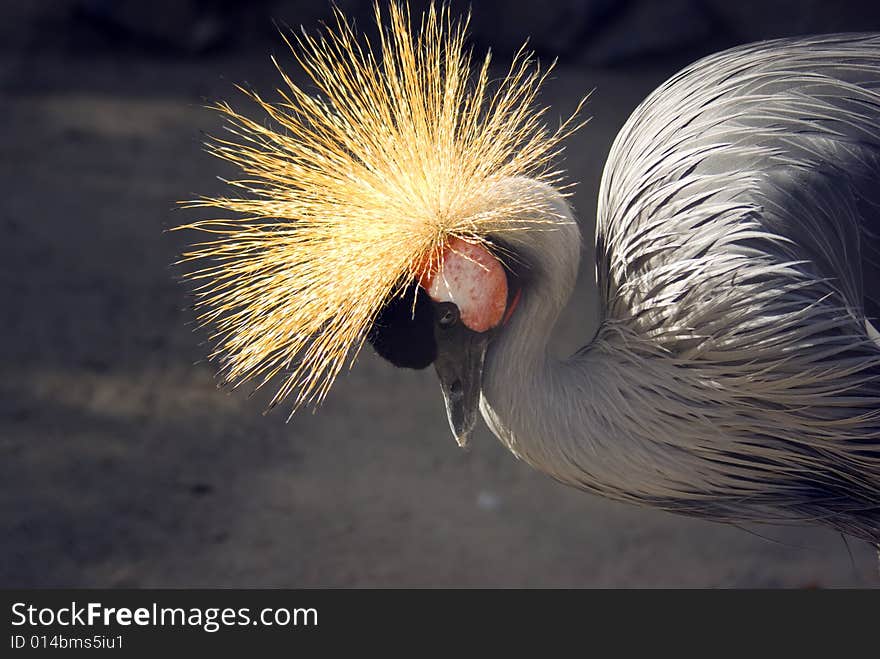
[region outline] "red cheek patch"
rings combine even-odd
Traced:
[[[507,279],[503,268],[497,259],[482,246],[466,242],[458,238],[451,238],[444,251],[440,268],[436,271],[423,274],[419,282],[435,302],[452,302],[457,305],[462,322],[470,329],[477,332],[484,332],[497,326],[503,319],[507,301]]]

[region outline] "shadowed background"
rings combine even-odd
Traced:
[[[199,216],[175,208],[175,201],[223,191],[215,176],[233,176],[232,169],[202,153],[202,131],[219,134],[219,119],[203,105],[221,98],[257,117],[232,84],[245,84],[269,96],[280,81],[268,57],[273,52],[297,80],[296,67],[275,25],[314,27],[330,15],[326,2],[206,0],[60,0],[48,3],[7,2],[0,6],[0,107],[2,111],[0,229],[0,587],[169,586],[878,586],[875,558],[868,545],[815,529],[758,527],[751,532],[613,503],[563,487],[516,461],[481,425],[468,452],[457,449],[447,426],[439,387],[432,371],[396,371],[365,348],[354,370],[341,377],[318,414],[302,412],[286,424],[284,408],[262,416],[271,392],[219,391],[204,341],[172,262],[193,237],[164,230]],[[592,231],[599,177],[614,135],[640,100],[665,78],[700,55],[756,39],[819,32],[880,29],[880,3],[777,2],[558,0],[510,2],[473,0],[472,34],[478,55],[491,45],[499,70],[527,36],[543,60],[559,57],[558,69],[542,95],[553,121],[572,112],[580,97],[595,88],[586,112],[594,119],[568,142],[564,165],[578,185],[573,200],[585,233],[584,274],[592,273]],[[560,353],[587,343],[596,324],[581,287],[557,333]],[[369,0],[340,0],[339,5],[367,29],[372,18]]]

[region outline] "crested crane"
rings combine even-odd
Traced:
[[[476,67],[465,44],[466,23],[432,6],[417,25],[406,8],[394,3],[385,16],[377,7],[378,47],[363,43],[343,16],[321,36],[298,35],[291,45],[315,90],[307,91],[285,74],[281,104],[247,92],[272,121],[254,121],[221,104],[232,136],[212,141],[211,151],[243,169],[237,196],[191,202],[226,214],[187,225],[211,236],[184,257],[204,264],[195,271],[202,321],[214,327],[221,372],[232,383],[286,375],[273,403],[295,392],[295,406],[323,399],[335,377],[367,341],[398,367],[436,366],[453,435],[463,445],[480,416],[512,454],[565,484],[619,500],[725,522],[808,522],[822,524],[873,543],[880,543],[880,350],[873,322],[880,309],[880,34],[846,34],[775,40],[735,48],[695,62],[660,86],[636,109],[614,142],[599,189],[594,286],[603,308],[597,331],[580,351],[561,361],[547,352],[548,337],[575,286],[582,240],[562,175],[552,164],[566,136],[583,125],[577,115],[550,131],[534,101],[547,73],[522,51],[498,84],[490,79],[488,59]]]

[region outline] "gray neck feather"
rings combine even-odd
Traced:
[[[632,404],[630,383],[640,380],[639,366],[644,363],[614,339],[608,340],[606,322],[588,347],[567,359],[559,359],[550,350],[550,336],[575,287],[580,262],[581,234],[565,199],[552,187],[528,181],[534,199],[539,191],[546,203],[546,212],[535,211],[536,230],[514,231],[501,236],[530,267],[519,305],[507,325],[503,326],[488,348],[483,375],[481,410],[488,427],[516,456],[561,482],[625,501],[647,500],[669,483],[669,475],[677,471],[677,451],[667,446],[661,452],[647,437],[638,411],[623,412]],[[633,474],[641,472],[638,486],[632,482]],[[554,226],[548,227],[546,217],[554,218]],[[650,404],[654,401],[636,401],[635,405]],[[699,480],[699,474],[689,475],[693,482]],[[594,278],[590,283],[599,288]]]
[[[581,235],[570,208],[564,198],[550,186],[520,179],[515,182],[518,193],[527,185],[533,198],[543,197],[547,207],[527,212],[533,216],[519,219],[536,221],[534,230],[516,230],[501,236],[527,266],[526,281],[517,310],[489,346],[484,367],[481,409],[489,428],[518,457],[558,479],[564,479],[560,464],[560,447],[570,442],[556,434],[568,427],[590,411],[583,406],[590,396],[573,401],[569,394],[583,388],[583,383],[572,382],[571,372],[578,360],[559,361],[549,350],[550,336],[575,286],[580,260]],[[576,388],[566,390],[566,382]],[[552,225],[545,224],[552,217]]]

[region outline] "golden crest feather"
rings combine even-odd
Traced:
[[[487,244],[489,229],[515,224],[516,214],[530,203],[492,200],[493,185],[506,177],[529,176],[556,184],[561,174],[550,167],[563,138],[581,126],[574,121],[580,109],[552,132],[542,123],[546,108],[535,108],[538,92],[552,67],[543,72],[530,54],[521,48],[502,80],[490,82],[490,55],[474,68],[466,41],[467,18],[455,21],[447,7],[429,7],[414,31],[409,9],[393,2],[385,18],[377,3],[374,14],[381,34],[376,48],[360,37],[339,10],[335,10],[335,24],[316,37],[301,33],[287,43],[316,91],[310,93],[287,76],[273,58],[285,84],[278,103],[270,103],[252,91],[241,90],[267,114],[272,126],[247,118],[223,102],[215,107],[226,117],[233,138],[210,140],[209,152],[240,167],[242,179],[230,182],[241,196],[199,199],[186,206],[223,210],[234,216],[197,221],[177,228],[207,232],[211,237],[183,255],[183,261],[205,264],[186,276],[195,283],[199,322],[213,328],[214,352],[224,378],[234,385],[258,377],[258,387],[281,372],[286,377],[272,404],[295,392],[294,410],[304,403],[319,403],[347,360],[353,362],[377,313],[390,296],[399,295],[425,264],[435,262],[449,236]]]

